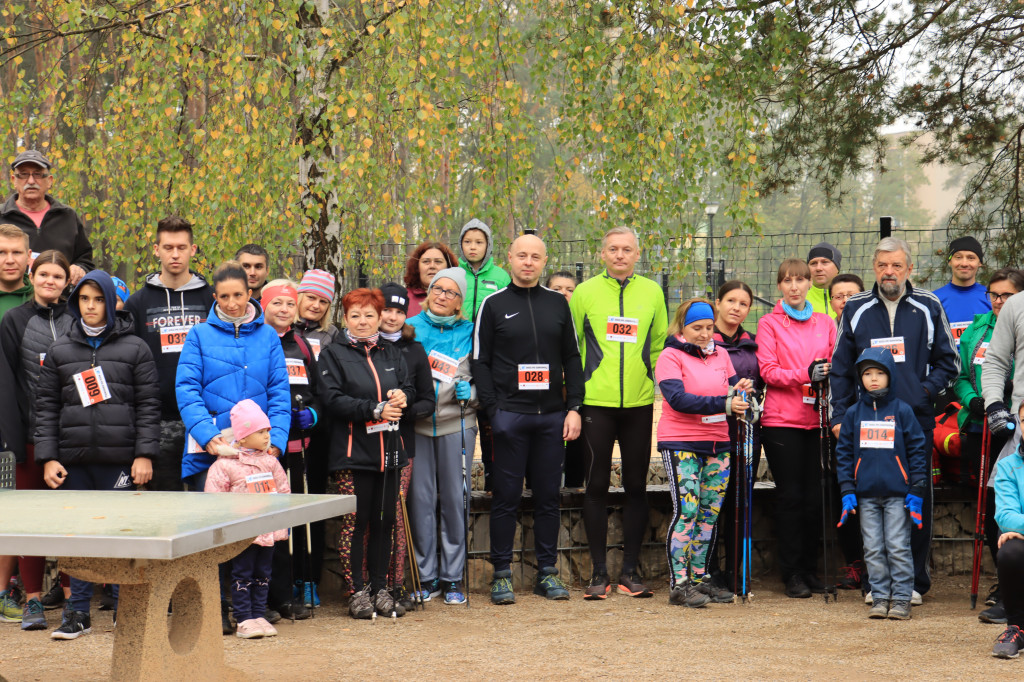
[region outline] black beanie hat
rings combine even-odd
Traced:
[[[959,251],[967,251],[975,253],[978,257],[980,262],[984,262],[983,248],[977,239],[971,236],[964,236],[953,240],[950,244],[948,252],[947,260],[951,259],[954,254]]]
[[[841,268],[842,253],[836,247],[827,242],[820,242],[810,249],[807,259],[807,263],[816,258],[823,257],[832,261],[835,265],[837,269]]]
[[[408,314],[409,302],[409,296],[406,288],[392,282],[381,285],[380,289],[385,301],[384,308],[395,308],[403,311],[403,313]]]

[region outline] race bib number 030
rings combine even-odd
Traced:
[[[249,493],[270,493],[275,494],[278,492],[272,472],[262,472],[260,473],[252,474],[245,477],[246,488]]]
[[[161,353],[180,353],[191,326],[184,325],[182,326],[169,326],[160,328]]]
[[[518,367],[518,386],[519,390],[548,390],[550,386],[550,373],[548,364],[520,364]]]
[[[887,348],[891,353],[895,362],[900,363],[905,362],[906,358],[905,353],[905,343],[903,335],[896,337],[877,338],[871,339],[871,347],[876,347]]]
[[[290,385],[308,385],[309,381],[306,367],[303,360],[295,358],[286,358],[286,366]]]
[[[452,383],[456,376],[458,371],[458,361],[433,349],[428,356],[428,362],[431,369],[432,378],[445,383]]]
[[[860,428],[860,447],[880,449],[894,449],[895,423],[891,421],[862,421]]]
[[[613,342],[637,343],[639,322],[638,318],[614,317],[607,317],[606,340]]]
[[[90,406],[109,399],[111,395],[101,367],[95,367],[73,375],[74,380],[83,406]]]

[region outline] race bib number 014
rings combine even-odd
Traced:
[[[102,367],[95,367],[73,375],[74,380],[83,406],[87,407],[109,399],[111,395],[103,371]]]
[[[895,423],[891,421],[862,421],[860,428],[860,447],[880,449],[894,449]]]

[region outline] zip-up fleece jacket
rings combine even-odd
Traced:
[[[994,486],[996,505],[995,521],[1002,533],[1015,532],[1024,534],[1024,461],[1018,451],[998,461],[995,468]]]
[[[34,399],[38,392],[37,383],[46,354],[53,343],[67,334],[73,323],[73,318],[66,311],[66,304],[60,303],[47,307],[42,307],[32,300],[10,311],[0,322],[0,347],[4,363],[8,366],[15,391],[0,391],[0,432],[19,463],[25,460],[25,445],[32,442],[35,427],[34,408]]]
[[[904,293],[898,301],[894,320],[891,326],[888,311],[876,283],[870,291],[857,294],[849,299],[842,315],[833,355],[830,378],[832,414],[837,421],[856,399],[857,378],[854,366],[856,359],[863,350],[893,337],[902,339],[905,361],[895,360],[896,374],[892,387],[895,396],[912,407],[925,434],[934,430],[934,402],[942,391],[950,387],[960,371],[960,361],[946,316],[938,299],[932,292],[913,286],[907,281]]]
[[[431,380],[431,390],[435,400],[435,409],[427,416],[416,421],[415,432],[423,436],[436,437],[459,432],[461,427],[460,418],[460,407],[455,397],[455,381],[470,381],[472,377],[470,369],[470,358],[472,353],[474,325],[467,320],[457,320],[451,325],[438,324],[430,320],[424,312],[408,320],[408,324],[416,330],[416,336],[430,360],[432,354],[440,354],[459,362],[455,380],[447,382],[435,378]],[[466,408],[466,428],[476,426],[476,389],[471,392],[472,397]]]
[[[972,324],[965,329],[960,337],[959,349],[960,359],[960,371],[953,386],[956,396],[962,407],[957,416],[959,430],[964,431],[968,426],[979,432],[984,420],[971,416],[969,410],[969,404],[974,398],[981,397],[981,381],[982,371],[987,355],[986,351],[998,318],[992,311],[986,313],[975,315]],[[1011,359],[1011,373],[1013,364]],[[1004,392],[1004,401],[1007,397]]]
[[[479,308],[486,297],[506,287],[511,281],[510,275],[503,269],[495,264],[492,256],[493,248],[492,234],[489,226],[477,219],[472,219],[461,228],[459,239],[460,253],[463,253],[461,246],[462,240],[467,231],[474,229],[481,231],[485,236],[487,244],[486,250],[479,269],[475,271],[463,254],[459,259],[458,264],[466,273],[467,291],[462,310],[466,319],[475,322]]]
[[[807,302],[811,304],[814,311],[819,313],[826,314],[832,319],[836,319],[837,315],[835,311],[832,307],[827,288],[819,288],[813,285],[808,290]]]
[[[409,376],[403,353],[397,346],[382,338],[374,345],[352,341],[345,335],[337,342],[322,350],[319,362],[321,378],[321,400],[330,424],[328,471],[355,470],[384,471],[389,438],[393,432],[376,429],[372,414],[379,403],[387,400],[387,392],[393,389],[400,389],[405,393],[410,410],[416,399],[415,390]],[[399,467],[404,467],[409,462],[400,437],[395,434],[399,456]]]
[[[106,301],[116,301],[115,289],[107,273],[93,271],[84,277],[68,300],[68,312],[73,321],[70,331],[49,347],[38,381],[36,400],[35,461],[41,463],[56,459],[63,464],[109,464],[130,467],[135,458],[144,457],[155,461],[159,456],[160,410],[155,363],[147,346],[132,334],[133,321],[126,311],[115,312],[114,305],[107,305],[107,327],[99,337],[85,335],[78,312],[78,294],[83,283],[92,282],[100,286]],[[92,368],[101,368],[110,394],[109,398],[88,406],[83,404],[74,376]]]
[[[280,462],[266,451],[253,450],[239,447],[237,456],[220,455],[210,468],[205,485],[204,492],[217,492],[248,493],[247,476],[263,473],[272,473],[278,494],[290,494],[291,490],[287,476]],[[271,548],[276,541],[288,540],[288,529],[281,529],[262,534],[253,539],[253,544]]]
[[[162,283],[158,273],[151,274],[146,278],[144,286],[132,294],[126,302],[125,307],[133,316],[135,323],[135,334],[147,343],[156,362],[159,376],[163,420],[180,421],[175,388],[177,367],[184,341],[191,328],[205,321],[213,299],[213,289],[202,276],[193,272],[190,281],[178,289],[171,289]]]
[[[318,424],[323,415],[323,410],[319,398],[319,371],[317,362],[311,348],[293,327],[279,337],[285,357],[288,373],[290,396],[290,406],[293,411],[299,409],[300,403],[303,408],[312,408],[318,415]],[[300,452],[299,444],[302,434],[301,430],[293,424],[289,431],[289,452]],[[305,435],[310,436],[311,431]]]
[[[892,384],[896,372],[892,354],[884,348],[867,348],[861,354],[858,363],[868,360],[882,365],[890,380],[889,389],[883,397],[874,398],[863,388],[858,375],[859,400],[845,412],[836,448],[837,478],[843,495],[854,493],[859,497],[903,497],[909,492],[922,497],[927,483],[926,478],[931,448],[911,408],[903,401],[895,397]],[[861,441],[865,438],[877,442],[885,442],[891,437],[893,448],[867,446]],[[864,422],[883,422],[891,425],[892,433],[879,433],[886,430]]]
[[[830,357],[836,338],[835,323],[825,314],[813,313],[807,321],[796,321],[783,310],[780,300],[771,313],[759,319],[757,338],[757,355],[760,372],[766,387],[761,425],[767,427],[781,427],[809,429],[818,427],[818,416],[814,408],[808,368],[815,359]]]
[[[576,333],[568,303],[562,295],[538,285],[526,289],[511,282],[506,288],[486,299],[478,314],[474,338],[474,353],[471,367],[481,407],[492,417],[497,409],[524,414],[541,414],[569,410],[578,411],[584,399],[584,384]],[[543,390],[520,389],[520,368],[528,365],[547,365],[548,388]],[[524,370],[526,379],[537,379],[536,371]],[[563,399],[563,380],[566,394]]]
[[[416,397],[414,402],[410,403],[411,409],[404,411],[400,423],[400,431],[407,457],[411,459],[415,457],[415,434],[417,421],[433,415],[435,408],[435,395],[431,370],[426,352],[420,342],[416,340],[416,329],[407,322],[403,328],[401,337],[394,343],[402,352],[405,360],[410,381],[414,388]]]
[[[187,433],[199,448],[205,448],[209,441],[230,426],[230,410],[238,402],[247,398],[253,399],[268,416],[271,424],[271,441],[282,453],[286,451],[291,418],[290,411],[291,399],[284,353],[276,332],[264,322],[262,309],[250,301],[250,320],[237,326],[220,318],[215,305],[209,309],[206,321],[193,327],[188,333],[178,363],[176,378],[177,405]],[[182,466],[182,479],[208,469],[216,458],[204,452],[188,452],[190,444],[187,437]]]
[[[336,325],[330,324],[326,330],[320,330],[320,322],[311,322],[307,320],[301,319],[295,323],[294,328],[310,346],[314,353],[314,355],[318,360],[319,354],[323,348],[343,337]]]
[[[673,444],[701,442],[715,442],[729,445],[729,429],[727,421],[727,395],[730,385],[736,382],[736,374],[728,353],[717,347],[707,356],[695,345],[684,341],[681,335],[669,337],[656,365],[656,376],[664,401],[661,417],[658,422],[657,437],[659,449],[677,449]]]
[[[580,284],[575,290],[570,305],[582,355],[586,388],[584,405],[625,408],[649,405],[654,402],[654,368],[665,343],[667,328],[667,316],[662,289],[654,281],[637,275],[628,276],[621,282],[605,272]],[[613,318],[636,320],[636,329],[631,329],[632,323],[628,324]],[[635,342],[622,340],[634,336]]]
[[[48,195],[44,198],[51,205],[38,229],[35,224],[17,205],[18,193],[12,193],[0,209],[0,224],[12,224],[21,228],[30,237],[30,249],[34,252],[39,253],[51,249],[57,250],[64,254],[72,265],[77,265],[87,271],[94,269],[93,250],[82,221],[74,210]]]

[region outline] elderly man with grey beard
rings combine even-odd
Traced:
[[[875,250],[873,261],[876,283],[873,288],[849,298],[842,316],[832,360],[830,380],[833,430],[838,437],[838,423],[849,407],[857,400],[855,362],[863,350],[870,347],[886,347],[892,352],[897,370],[891,386],[894,395],[911,406],[929,443],[933,442],[934,422],[934,403],[952,384],[959,372],[960,362],[949,324],[940,302],[932,292],[912,285],[908,280],[913,268],[911,248],[904,240],[888,237],[881,240]],[[932,487],[930,482],[924,494],[922,509],[910,509],[922,514],[923,528],[912,527],[911,545],[914,562],[915,577],[912,603],[917,606],[931,585],[929,558],[932,528]]]

